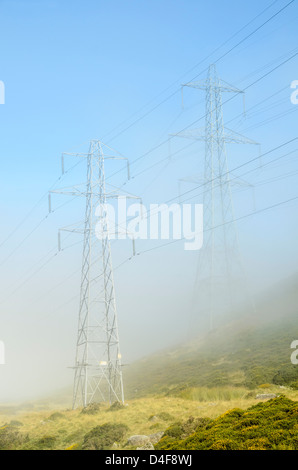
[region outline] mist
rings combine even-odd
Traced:
[[[58,193],[77,185],[85,191],[87,174],[86,160],[75,156],[66,157],[63,176],[61,172],[61,152],[88,153],[90,139],[100,139],[129,160],[131,176],[128,181],[126,161],[107,161],[104,166],[108,192],[120,187],[124,193],[141,199],[144,206],[173,202],[203,204],[205,230],[202,248],[195,250],[185,250],[185,239],[136,239],[134,248],[130,239],[111,240],[111,248],[122,364],[127,370],[139,360],[188,346],[229,325],[236,333],[240,323],[257,325],[263,318],[279,321],[293,313],[297,302],[297,176],[298,172],[297,125],[297,107],[291,100],[291,84],[297,77],[297,56],[293,57],[293,40],[297,40],[297,29],[290,12],[236,48],[223,57],[212,52],[251,16],[251,8],[258,10],[257,1],[235,10],[233,2],[216,2],[216,9],[191,0],[187,8],[180,2],[132,2],[127,6],[116,0],[108,4],[91,0],[83,3],[75,2],[69,10],[66,2],[1,2],[0,10],[4,25],[0,33],[1,43],[6,45],[1,56],[0,80],[5,84],[5,104],[0,106],[1,206],[0,273],[1,284],[0,336],[5,352],[5,364],[0,364],[0,403],[30,401],[71,396],[74,374],[81,282],[83,235],[61,230],[60,251],[57,240],[59,229],[84,222],[86,199]],[[223,125],[227,135],[230,129],[254,142],[225,143],[231,195],[222,195],[222,188],[228,182],[222,180],[214,194],[214,219],[208,221],[208,196],[211,187],[206,186],[206,142],[199,139],[189,140],[177,136],[185,127],[205,130],[205,92],[184,86],[182,106],[180,84],[206,79],[209,65],[216,62],[218,77],[245,92],[245,109],[241,95],[223,105]],[[222,279],[211,286],[204,281],[204,269],[210,270],[210,232],[214,237],[213,279]],[[235,222],[221,212],[228,207]],[[48,191],[54,191],[51,196],[51,213],[48,207]],[[221,45],[222,55],[230,49]],[[284,56],[289,61],[282,66]]]

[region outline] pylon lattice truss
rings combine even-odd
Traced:
[[[101,401],[115,401],[124,402],[124,398],[117,318],[111,251],[109,236],[108,216],[106,208],[106,199],[104,157],[100,141],[91,141],[89,153],[87,157],[87,183],[83,257],[82,264],[80,301],[78,331],[76,350],[73,407],[80,406],[85,406],[92,402]],[[101,228],[101,241],[97,237],[95,223],[100,219]],[[95,220],[95,210],[99,211]]]
[[[224,127],[222,108],[222,92],[239,93],[244,93],[219,79],[217,75],[215,65],[210,65],[206,80],[192,82],[182,85],[206,91],[206,108],[205,129],[196,129],[177,133],[176,136],[205,141],[204,179],[203,188],[204,194],[203,198],[204,210],[204,245],[200,252],[195,289],[195,297],[194,302],[197,316],[208,321],[209,329],[214,329],[214,315],[220,311],[233,309],[233,300],[237,297],[236,293],[240,283],[242,291],[248,298],[247,286],[239,248],[237,230],[234,220],[234,212],[229,169],[226,151],[226,143],[258,144],[252,140],[247,138]]]
[[[93,402],[119,402],[124,403],[124,396],[121,357],[119,342],[115,294],[110,239],[110,235],[107,205],[107,198],[116,198],[120,196],[114,186],[110,193],[106,193],[105,170],[105,161],[113,159],[128,159],[118,156],[104,155],[103,148],[110,149],[98,140],[91,140],[88,154],[62,154],[85,158],[87,165],[87,181],[85,189],[79,185],[51,192],[70,195],[84,196],[86,200],[84,225],[81,229],[77,224],[61,229],[71,232],[83,233],[84,237],[82,261],[80,295],[78,328],[74,369],[73,408],[84,407]]]

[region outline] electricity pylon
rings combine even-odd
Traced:
[[[75,363],[74,367],[73,408],[84,407],[93,402],[124,402],[121,356],[119,342],[116,305],[111,252],[109,223],[107,209],[107,198],[117,198],[119,195],[114,187],[110,193],[106,193],[105,168],[105,161],[112,159],[128,159],[118,156],[103,155],[103,147],[108,148],[98,140],[91,140],[88,154],[62,154],[87,158],[87,181],[85,190],[77,186],[65,190],[51,191],[62,194],[82,196],[86,198],[85,217],[83,228],[66,227],[62,229],[71,232],[77,232],[84,235],[81,276],[79,315]]]
[[[222,92],[239,94],[244,92],[219,79],[217,75],[215,65],[210,65],[206,80],[191,82],[181,85],[206,91],[206,106],[205,129],[196,129],[179,132],[173,135],[205,142],[204,176],[202,185],[204,212],[204,245],[200,252],[195,287],[195,313],[202,319],[208,322],[210,331],[214,328],[214,317],[216,313],[233,309],[233,302],[239,293],[239,283],[242,284],[242,290],[247,294],[247,287],[239,249],[237,230],[234,220],[234,214],[230,175],[226,150],[226,143],[257,144],[253,141],[224,127],[222,107]]]

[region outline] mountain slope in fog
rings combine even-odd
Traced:
[[[131,398],[157,392],[175,393],[185,388],[195,386],[205,386],[210,387],[231,385],[253,388],[265,383],[272,383],[280,385],[298,385],[298,366],[291,364],[291,350],[290,346],[293,340],[298,339],[298,275],[277,286],[258,300],[255,312],[231,317],[226,323],[205,336],[172,350],[163,351],[134,363],[125,370],[126,397]]]

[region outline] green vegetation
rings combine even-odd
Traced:
[[[210,334],[199,343],[172,351],[162,353],[140,361],[126,370],[124,378],[127,385],[127,393],[130,398],[135,398],[145,396],[149,393],[165,393],[169,395],[180,396],[184,393],[189,394],[190,389],[200,387],[221,390],[230,387],[231,393],[235,394],[235,388],[239,388],[239,395],[241,395],[241,389],[253,389],[267,384],[283,385],[296,387],[298,380],[298,367],[290,363],[291,352],[290,345],[295,337],[295,330],[298,335],[298,317],[291,319],[286,319],[281,323],[252,328],[247,326],[238,331],[234,331],[232,325],[229,332],[221,329]]]
[[[85,408],[76,410],[64,409],[61,395],[55,406],[45,402],[0,406],[0,449],[77,450],[84,449],[120,449],[133,450],[131,436],[141,435],[150,436],[156,449],[298,449],[298,367],[290,363],[291,344],[298,334],[298,317],[296,313],[298,298],[297,282],[291,291],[287,291],[284,297],[272,299],[272,304],[267,310],[267,315],[237,319],[188,345],[144,359],[126,368],[124,378],[126,402],[124,406],[118,402],[111,404],[91,404]],[[65,403],[72,403],[70,395]],[[272,396],[278,397],[263,402]]]
[[[127,449],[126,443],[131,435],[145,435],[149,436],[158,432],[162,432],[176,421],[184,422],[192,415],[195,419],[202,418],[215,418],[232,407],[247,407],[255,403],[255,396],[227,401],[207,402],[201,402],[187,398],[163,395],[157,395],[128,401],[123,408],[111,410],[110,404],[101,404],[95,414],[82,413],[82,409],[72,410],[53,410],[50,414],[48,410],[40,411],[38,404],[35,410],[32,406],[27,410],[22,406],[19,410],[14,409],[12,417],[9,410],[0,413],[0,437],[0,449],[49,450],[53,449],[64,450],[76,450],[84,448],[98,448],[102,447],[123,449]],[[120,438],[118,431],[124,430],[123,425],[127,426],[128,430]],[[290,390],[286,392],[298,398],[298,392]],[[12,420],[16,422],[14,426],[6,424]],[[275,390],[272,386],[270,392]]]
[[[26,435],[22,435],[17,429],[19,425],[14,425],[8,424],[10,425],[5,425],[1,427],[0,428],[0,450],[13,450],[17,448],[25,442],[28,438]]]
[[[113,403],[107,411],[115,411],[119,410],[124,409],[125,406],[121,403],[116,401],[116,402]]]
[[[237,399],[241,399],[247,395],[247,389],[238,387],[215,387],[211,388],[205,387],[189,387],[178,391],[174,389],[167,393],[169,395],[177,396],[184,399],[190,400],[194,400],[202,402],[206,402],[229,401]]]
[[[38,439],[35,444],[34,449],[49,450],[53,448],[56,442],[56,436],[50,435],[45,435]]]
[[[181,396],[167,395],[157,395],[128,401],[123,408],[111,410],[109,404],[101,404],[96,414],[86,414],[80,409],[49,412],[22,408],[19,412],[17,418],[10,421],[10,416],[6,415],[6,423],[0,429],[0,449],[48,450],[55,449],[61,450],[132,449],[136,448],[128,445],[129,438],[134,435],[150,435],[161,432],[165,432],[163,439],[158,443],[156,448],[197,448],[192,446],[224,445],[228,448],[254,448],[261,443],[265,446],[264,441],[257,443],[257,439],[267,439],[265,448],[296,448],[294,436],[298,434],[298,400],[298,391],[287,388],[281,389],[284,396],[268,401],[256,400],[256,396],[263,393],[277,394],[281,392],[280,387],[266,384],[266,388],[259,388],[252,391],[247,389],[245,394],[236,387],[234,391],[230,388],[220,388],[219,395],[215,395],[217,389],[199,388],[185,389]],[[228,447],[227,439],[233,440],[233,444]],[[251,434],[247,431],[252,425]]]
[[[268,449],[285,450],[298,450],[298,403],[282,396],[265,402],[261,402],[245,410],[237,408],[231,410],[213,420],[200,421],[192,419],[192,426],[187,431],[187,423],[181,424],[177,423],[166,430],[164,436],[154,448],[161,450],[264,450]],[[188,432],[188,437],[184,436]]]
[[[58,420],[65,417],[64,416],[62,413],[58,412],[56,412],[52,413],[49,417],[48,420]]]
[[[82,447],[83,450],[102,450],[109,449],[113,444],[118,442],[122,440],[125,435],[128,431],[128,427],[124,424],[120,423],[116,424],[108,423],[103,424],[103,425],[93,428],[90,432],[85,435]]]
[[[97,414],[100,410],[101,409],[101,405],[97,403],[92,403],[82,409],[81,413],[87,415],[93,415]]]
[[[170,421],[174,420],[174,418],[170,413],[166,412],[161,412],[156,415],[152,415],[149,417],[149,421],[153,420],[154,419],[165,421]]]

